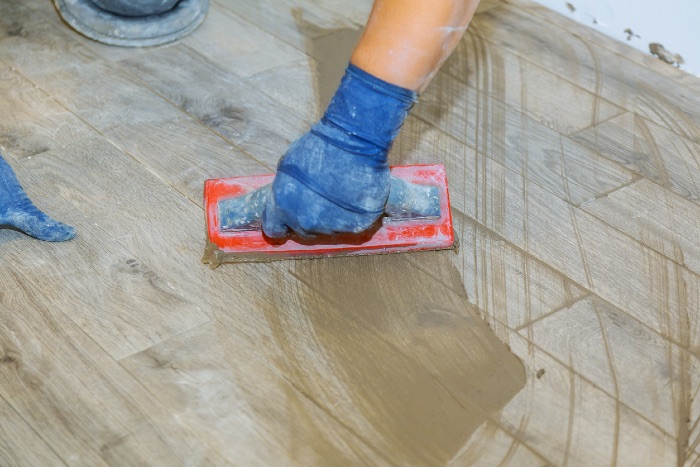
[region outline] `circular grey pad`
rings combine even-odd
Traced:
[[[181,0],[170,10],[160,14],[134,17],[120,15],[108,12],[98,7],[89,0],[54,0],[55,5],[65,22],[78,32],[96,41],[108,44],[129,47],[155,46],[175,41],[191,32],[199,26],[205,18],[209,5],[209,0]]]

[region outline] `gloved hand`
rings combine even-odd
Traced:
[[[336,233],[358,233],[369,228],[382,214],[389,190],[388,152],[406,116],[417,99],[417,93],[383,81],[354,66],[349,65],[337,91],[321,121],[314,125],[310,131],[292,144],[279,162],[270,197],[263,212],[263,230],[268,237],[279,238],[288,235],[290,229],[302,236],[309,237],[321,234],[330,235]]]
[[[75,234],[74,228],[54,220],[36,208],[26,194],[19,183],[11,167],[1,155],[0,157],[0,228],[8,227],[17,229],[30,236],[45,241],[62,241],[72,239]]]

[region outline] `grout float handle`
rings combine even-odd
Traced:
[[[386,221],[440,218],[440,203],[438,186],[414,184],[393,176],[390,180],[390,191],[384,211]],[[262,215],[267,199],[271,194],[271,185],[269,184],[240,196],[223,200],[218,203],[219,231],[261,230]]]

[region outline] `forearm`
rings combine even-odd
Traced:
[[[434,75],[453,50],[464,33],[480,0],[376,0],[365,30],[351,58],[351,63],[373,75],[390,83],[419,92],[425,89]]]

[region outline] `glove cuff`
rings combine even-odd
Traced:
[[[352,152],[367,155],[386,156],[406,117],[418,98],[418,93],[384,81],[351,64],[349,64],[338,88],[321,121],[312,128],[312,132],[331,144]]]

